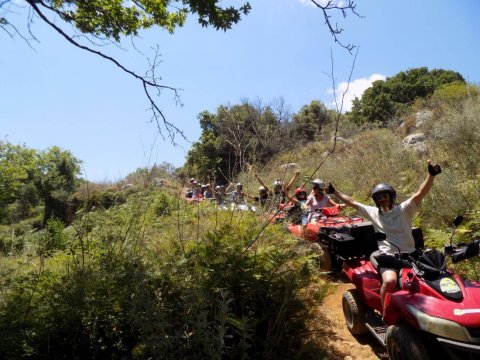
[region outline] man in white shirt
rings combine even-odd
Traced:
[[[328,193],[333,194],[340,199],[347,205],[356,209],[360,215],[371,221],[376,231],[384,233],[387,241],[379,241],[379,249],[378,254],[387,255],[394,255],[399,251],[409,253],[415,251],[415,243],[412,234],[412,223],[414,215],[420,206],[422,200],[429,192],[433,184],[435,176],[442,172],[438,164],[433,165],[428,159],[428,173],[426,178],[422,183],[416,193],[399,205],[395,205],[396,195],[395,189],[390,185],[383,183],[379,184],[373,188],[371,196],[375,203],[375,207],[362,204],[337,190],[330,184],[328,189]],[[382,285],[380,290],[380,294],[383,306],[386,293],[395,291],[398,277],[397,272],[393,269],[380,267],[379,271],[382,276]]]

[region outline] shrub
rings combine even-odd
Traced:
[[[43,237],[46,247],[66,248],[45,259],[42,253],[39,263],[24,275],[10,278],[8,288],[3,288],[0,304],[0,357],[13,359],[23,357],[46,357],[62,359],[107,358],[215,359],[244,358],[259,359],[290,358],[302,353],[302,359],[321,351],[313,346],[303,352],[311,306],[325,295],[325,290],[312,270],[314,265],[310,255],[294,241],[282,236],[279,228],[269,227],[254,241],[259,233],[259,220],[254,214],[219,212],[208,206],[187,209],[200,211],[197,223],[188,221],[184,238],[178,238],[176,217],[162,215],[163,227],[173,227],[160,232],[148,230],[156,221],[152,216],[158,209],[154,194],[144,193],[130,199],[125,206],[89,214],[89,233],[77,230],[75,242],[65,242],[66,234],[60,222],[49,221]],[[73,225],[79,226],[80,218]]]

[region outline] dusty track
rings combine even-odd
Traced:
[[[359,337],[354,337],[348,330],[345,324],[342,307],[342,295],[344,291],[354,287],[350,284],[346,283],[333,278],[335,288],[332,294],[326,297],[323,303],[317,310],[318,312],[317,316],[320,326],[317,340],[328,353],[328,360],[387,360],[387,355],[384,348],[369,334]]]

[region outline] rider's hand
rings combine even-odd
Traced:
[[[428,171],[430,175],[435,176],[441,173],[442,170],[441,169],[440,165],[436,164],[432,165],[431,160],[428,160]]]
[[[327,189],[327,194],[334,194],[336,190],[330,182],[329,185]]]

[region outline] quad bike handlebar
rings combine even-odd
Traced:
[[[453,264],[466,259],[474,257],[480,253],[480,238],[467,244],[462,243],[457,245],[450,245],[445,247],[444,254],[451,256]]]
[[[467,244],[463,243],[455,245],[449,245],[444,248],[443,255],[440,251],[432,249],[428,249],[420,253],[417,252],[415,255],[411,254],[402,253],[399,248],[390,242],[389,243],[398,249],[398,253],[393,256],[384,256],[380,255],[376,257],[376,259],[381,267],[402,268],[410,268],[414,267],[424,271],[443,272],[446,268],[446,256],[450,256],[454,264],[464,260],[477,256],[480,252],[480,238]],[[379,240],[387,241],[385,233],[374,233],[374,239]]]

